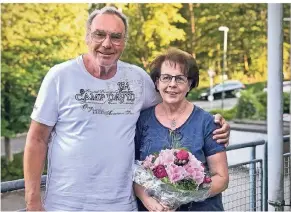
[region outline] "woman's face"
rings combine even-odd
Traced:
[[[184,100],[187,93],[190,89],[190,85],[189,87],[190,82],[187,80],[187,76],[184,75],[181,71],[181,66],[168,61],[164,61],[161,66],[161,74],[160,78],[156,81],[157,88],[159,91],[164,102],[170,104],[175,104],[180,103]]]

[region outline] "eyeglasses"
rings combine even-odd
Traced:
[[[117,45],[121,45],[124,40],[124,38],[123,33],[114,33],[116,32],[110,33],[106,33],[105,31],[101,30],[97,30],[92,33],[91,34],[92,39],[97,43],[101,43],[107,38],[107,34],[108,35],[112,44]]]
[[[159,79],[160,79],[161,82],[167,83],[171,82],[174,77],[176,83],[179,84],[184,84],[188,82],[188,78],[184,75],[178,75],[174,76],[167,74],[161,74]]]

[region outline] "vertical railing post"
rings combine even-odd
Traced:
[[[250,210],[252,211],[256,211],[256,163],[250,163],[250,168],[249,172],[250,178]],[[256,158],[256,146],[252,147],[251,148],[251,161],[255,160]]]
[[[268,180],[268,144],[269,143],[265,142],[264,147],[264,153],[263,164],[264,162],[263,169],[263,186],[262,191],[264,195],[263,196],[263,211],[268,211]]]

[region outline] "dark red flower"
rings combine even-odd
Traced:
[[[208,184],[212,182],[211,177],[207,176],[206,176],[205,175],[203,183],[207,183]]]
[[[189,156],[189,155],[188,151],[184,150],[180,150],[179,153],[178,151],[176,155],[177,159],[182,160],[188,160]]]
[[[158,165],[153,171],[154,175],[158,178],[163,178],[168,176],[165,168],[163,165]]]

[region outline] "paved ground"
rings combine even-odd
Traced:
[[[26,138],[26,134],[23,134],[21,135],[16,138],[11,139],[12,152],[15,154],[16,153],[22,152],[24,148]],[[5,151],[4,147],[5,147],[4,143],[4,139],[1,139],[1,156],[4,156],[5,155]]]
[[[216,100],[212,102],[206,101],[194,101],[194,105],[195,104],[200,107],[207,111],[215,109],[220,109],[222,106],[222,100]],[[235,98],[228,98],[223,101],[224,109],[229,109],[233,108],[236,104],[237,103],[237,99]]]
[[[22,209],[26,208],[25,207],[24,190],[18,190],[18,191],[3,193],[5,194],[1,194],[1,211],[16,211]],[[43,191],[42,194],[43,196]]]

